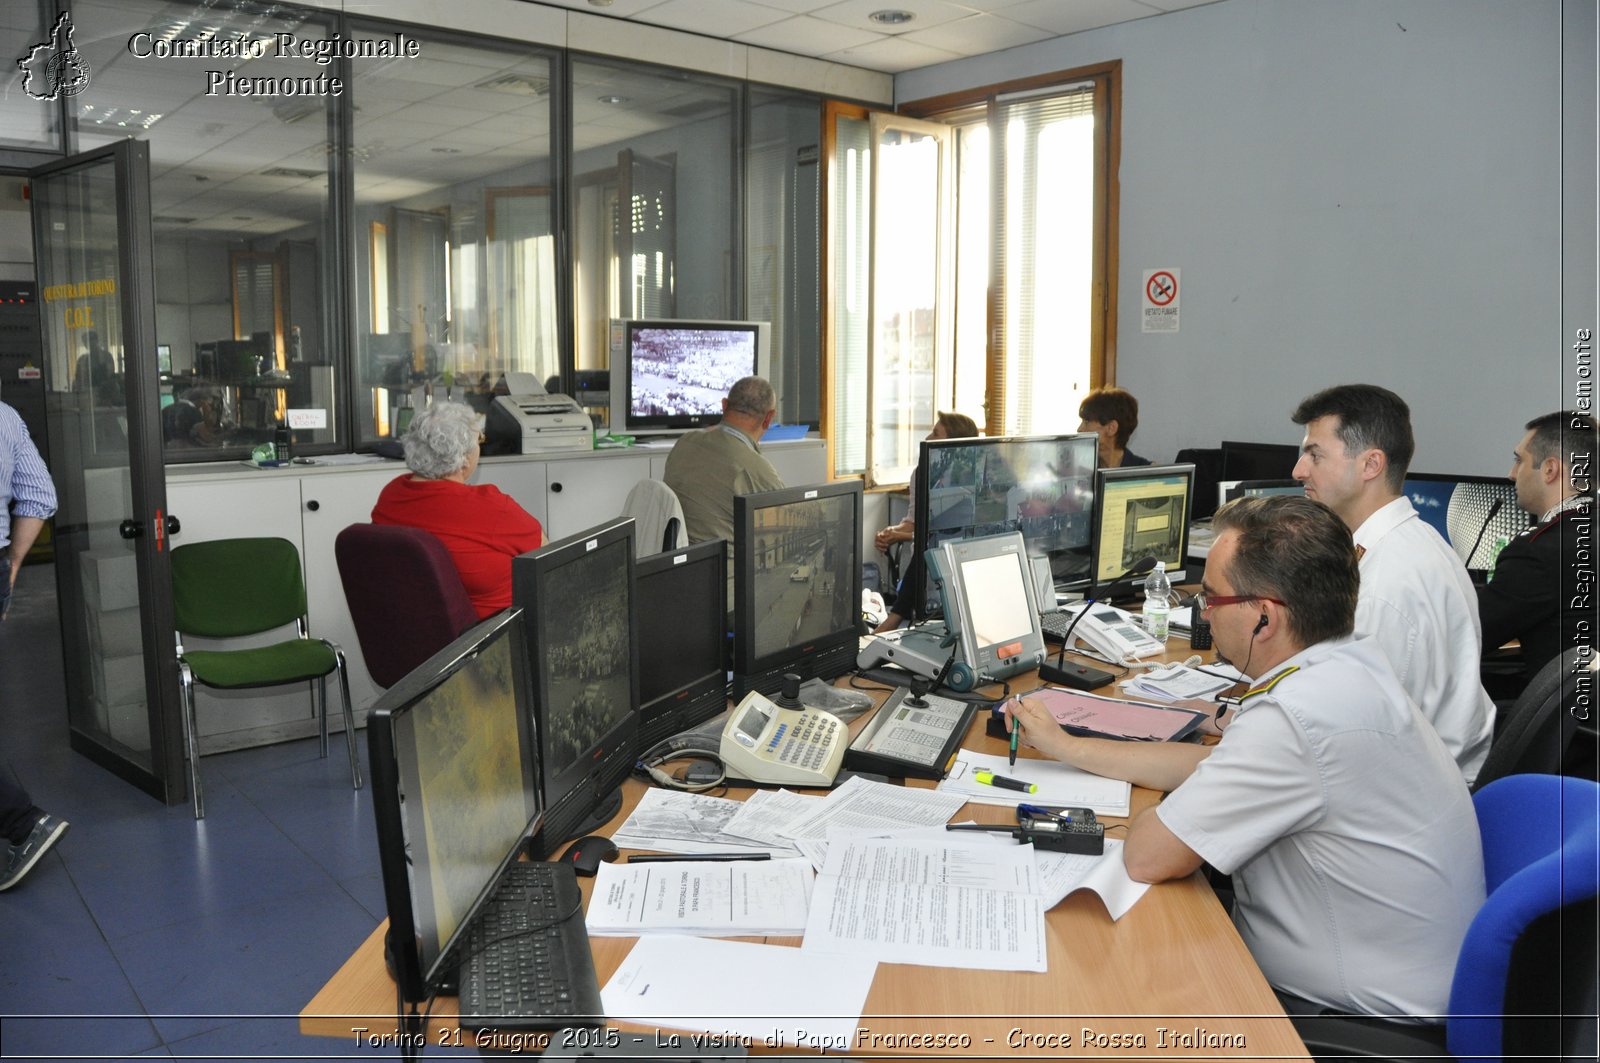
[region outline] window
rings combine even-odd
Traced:
[[[828,263],[830,371],[836,378],[829,428],[835,476],[864,475],[869,486],[906,482],[916,458],[916,446],[938,410],[951,409],[973,416],[993,436],[1073,431],[1079,396],[1113,379],[1116,109],[1120,63],[989,88],[908,106],[907,110],[941,124],[953,138],[953,156],[930,166],[932,140],[922,132],[883,137],[895,121],[921,131],[903,119],[877,119],[860,109],[836,107],[830,113]],[[941,201],[926,202],[935,187]],[[922,151],[923,165],[908,165]]]

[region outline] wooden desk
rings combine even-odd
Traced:
[[[1208,885],[1199,875],[1154,886],[1120,921],[1112,922],[1095,896],[1077,893],[1049,911],[1047,918],[1048,971],[1041,973],[976,971],[897,964],[880,964],[848,1055],[985,1057],[1012,1054],[1083,1058],[1159,1056],[1164,1059],[1308,1058],[1305,1048]],[[364,1029],[362,1044],[396,1045],[395,987],[384,969],[382,939],[387,923],[379,926],[300,1013],[301,1033],[354,1041]],[[425,1032],[429,1045],[471,1045],[478,1042],[457,1027],[455,999],[438,1000]],[[635,939],[592,938],[597,973],[603,986],[623,961]],[[1011,813],[1003,807],[969,804],[960,815],[984,822],[1007,822]],[[624,788],[624,807],[603,832],[614,832],[641,797],[645,785],[631,779]],[[965,745],[985,752],[1004,752],[1004,744],[984,734],[981,713]],[[1135,788],[1133,815],[1156,803],[1159,793]],[[647,1055],[657,1032],[648,1029],[636,1048]],[[770,938],[771,943],[799,945],[799,938]],[[587,898],[593,880],[582,880]]]

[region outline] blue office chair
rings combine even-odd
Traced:
[[[1581,1058],[1593,1051],[1596,985],[1596,907],[1600,892],[1600,783],[1553,775],[1513,775],[1494,781],[1473,795],[1484,851],[1487,900],[1469,927],[1456,965],[1445,1026],[1428,1027],[1343,1016],[1294,1017],[1294,1023],[1312,1054],[1319,1059],[1362,1057],[1393,1059],[1442,1058],[1445,1050],[1458,1061],[1540,1057]]]

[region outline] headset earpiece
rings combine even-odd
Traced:
[[[1259,617],[1258,621],[1253,630],[1252,635],[1257,634],[1268,625],[1269,621],[1268,613],[1263,612]]]

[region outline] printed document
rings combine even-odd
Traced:
[[[724,829],[742,809],[742,801],[652,787],[646,791],[633,812],[613,835],[614,843],[623,848],[694,854],[718,852],[769,852],[775,857],[797,855],[794,847],[781,839],[770,842],[755,842],[748,838],[726,833]]]
[[[790,843],[780,833],[783,829],[819,808],[827,798],[820,796],[804,795],[781,789],[777,791],[756,790],[741,806],[734,816],[722,828],[725,834],[779,849],[790,849]]]
[[[586,915],[588,932],[600,936],[628,936],[660,931],[715,936],[793,935],[804,930],[814,877],[810,864],[801,858],[764,861],[692,861],[635,864],[601,863]]]
[[[665,1029],[705,1031],[699,1034],[657,1035],[668,1048],[698,1048],[697,1058],[715,1058],[719,1046],[789,1046],[808,1050],[848,1052],[878,964],[875,959],[772,945],[701,938],[641,938],[601,992],[607,1017]],[[685,972],[700,972],[703,976],[685,976]]]
[[[1098,776],[1056,761],[1032,757],[1019,760],[1014,768],[1009,765],[1007,756],[984,754],[962,748],[949,776],[938,784],[937,791],[979,803],[1005,805],[1024,803],[1088,807],[1098,815],[1126,817],[1130,812],[1131,786],[1128,782]],[[979,770],[1037,785],[1037,792],[1025,793],[977,782],[973,774]]]
[[[967,797],[943,792],[942,783],[938,790],[898,786],[853,777],[832,792],[815,812],[781,830],[781,834],[790,839],[826,839],[833,831],[882,832],[886,829],[939,825],[947,822],[966,803]]]
[[[992,970],[1045,971],[1046,961],[1042,902],[1032,847],[975,846],[944,840],[836,838],[829,847],[823,873],[818,877],[803,948],[873,957],[881,961]]]

